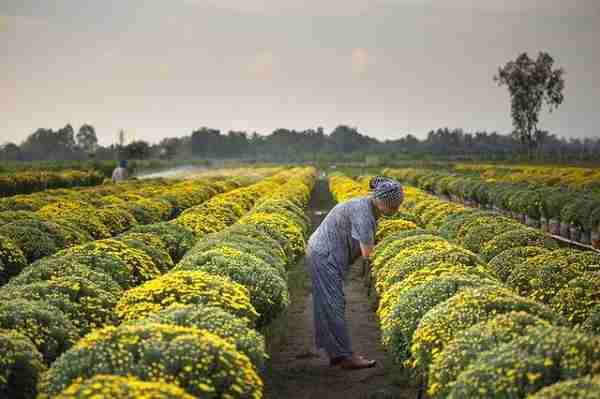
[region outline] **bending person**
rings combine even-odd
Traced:
[[[318,348],[324,349],[330,360],[330,364],[346,369],[361,369],[375,366],[375,361],[366,359],[353,353],[345,316],[345,299],[343,289],[343,282],[352,264],[359,256],[368,257],[374,246],[374,237],[377,226],[377,221],[381,215],[390,216],[397,212],[403,200],[403,190],[399,183],[389,178],[376,176],[369,183],[372,192],[368,196],[354,198],[336,205],[327,215],[308,240],[306,266],[311,276],[312,283],[315,341]]]

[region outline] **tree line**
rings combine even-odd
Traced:
[[[217,129],[202,127],[185,136],[165,138],[153,144],[143,140],[138,140],[125,144],[123,131],[119,143],[108,146],[99,145],[94,127],[88,124],[82,125],[76,134],[71,124],[57,130],[40,128],[20,144],[6,143],[0,147],[0,161],[97,160],[130,159],[239,159],[284,162],[291,161],[364,161],[365,157],[374,157],[383,162],[401,159],[417,159],[426,158],[468,160],[514,160],[531,152],[531,143],[524,143],[512,134],[502,134],[484,131],[467,132],[462,129],[441,128],[430,131],[423,140],[409,133],[396,140],[379,140],[363,134],[355,127],[340,124],[327,135],[321,126],[315,129],[297,130],[280,128],[267,135],[242,131],[231,131],[224,133]],[[600,161],[600,138],[560,138],[545,131],[538,131],[532,156],[536,160],[567,161]]]

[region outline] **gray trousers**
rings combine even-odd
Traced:
[[[306,267],[311,277],[312,283],[313,307],[313,316],[316,346],[325,350],[329,358],[342,357],[348,357],[353,354],[345,317],[345,307],[346,303],[343,290],[343,267],[336,265],[331,257],[309,252],[306,257]]]

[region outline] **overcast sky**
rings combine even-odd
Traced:
[[[600,0],[297,0],[1,0],[0,11],[0,142],[20,142],[39,127],[58,129],[70,122],[76,131],[84,122],[94,125],[102,145],[116,141],[119,128],[126,130],[128,140],[144,139],[155,143],[165,136],[183,136],[202,126],[267,134],[279,127],[302,129],[323,126],[328,133],[338,124],[356,126],[363,133],[380,139],[401,137],[409,133],[423,138],[429,130],[444,126],[505,133],[511,130],[510,105],[507,87],[498,87],[492,80],[499,67],[524,52],[535,58],[539,51],[548,51],[566,72],[565,102],[553,114],[541,113],[541,127],[564,137],[600,136]]]

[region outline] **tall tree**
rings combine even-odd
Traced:
[[[544,52],[540,52],[535,62],[525,53],[520,54],[515,61],[511,61],[499,69],[498,74],[494,76],[494,80],[500,86],[507,85],[511,99],[511,114],[515,130],[514,135],[526,146],[530,157],[536,145],[536,136],[539,113],[544,103],[548,106],[550,113],[563,102],[564,72],[563,68],[553,69],[554,60],[550,55]]]
[[[98,145],[98,141],[96,133],[94,127],[88,124],[83,124],[77,132],[76,137],[77,145],[87,153],[93,153],[96,149]]]

